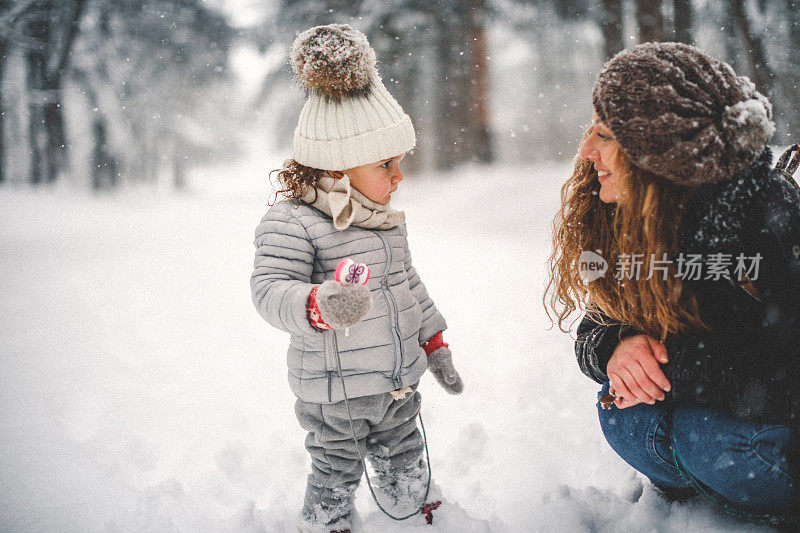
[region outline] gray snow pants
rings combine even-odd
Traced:
[[[309,476],[302,514],[308,520],[321,524],[332,523],[343,517],[347,517],[353,508],[354,494],[364,470],[354,443],[345,402],[326,404],[304,402],[298,399],[295,406],[295,412],[302,428],[309,431],[304,443],[312,459],[312,471]],[[381,489],[390,486],[402,473],[420,463],[424,446],[416,421],[421,405],[421,397],[414,384],[412,393],[397,401],[388,393],[354,398],[349,400],[355,432],[360,448],[375,469]]]

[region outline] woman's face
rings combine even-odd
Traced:
[[[399,165],[405,154],[373,163],[345,170],[344,173],[349,176],[351,185],[369,199],[379,204],[385,205],[389,203],[392,194],[398,187],[399,182],[403,180],[403,176],[400,170]]]
[[[606,203],[613,203],[618,200],[620,192],[618,185],[619,181],[619,169],[617,157],[619,146],[608,127],[600,121],[595,112],[593,119],[590,135],[584,140],[579,153],[581,159],[591,162],[598,175],[598,180],[600,184],[599,199]]]

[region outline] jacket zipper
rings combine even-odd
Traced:
[[[392,377],[394,388],[402,387],[400,376],[402,361],[401,344],[399,330],[397,304],[388,287],[388,275],[391,268],[392,254],[388,239],[382,234],[378,232],[373,232],[382,240],[387,256],[387,264],[380,284],[382,293],[389,309],[393,335],[393,343],[395,354],[395,364]],[[325,346],[326,370],[328,385],[328,401],[332,403],[332,384],[334,375],[338,372],[332,359],[338,354],[338,345],[335,331],[329,329],[326,333]]]
[[[381,289],[390,311],[390,316],[393,334],[393,343],[395,351],[395,365],[392,376],[394,388],[399,388],[403,385],[400,380],[400,373],[402,366],[402,361],[401,344],[399,331],[397,306],[395,300],[390,291],[388,285],[388,275],[391,268],[392,258],[391,248],[387,238],[381,233],[377,232],[373,232],[380,238],[383,243],[387,256],[387,264],[381,282]]]
[[[332,383],[334,374],[340,372],[340,370],[329,370],[328,373],[328,394],[329,402],[332,402]],[[331,334],[333,354],[338,358],[338,344],[335,330],[331,330]]]
[[[328,395],[328,401],[332,403],[332,384],[334,375],[336,372],[336,365],[334,359],[338,353],[338,348],[335,331],[333,330],[327,330],[325,333],[325,355]]]

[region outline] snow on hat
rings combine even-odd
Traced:
[[[635,165],[683,185],[697,185],[716,182],[729,178],[751,165],[762,151],[776,129],[771,119],[772,106],[747,77],[737,76],[730,66],[709,56],[698,48],[681,43],[646,43],[621,51],[605,64],[594,86],[593,105],[599,119],[609,127],[622,150]]]
[[[325,170],[340,171],[400,155],[413,148],[416,143],[415,132],[410,119],[384,86],[375,67],[376,57],[364,34],[348,25],[331,24],[311,28],[300,34],[293,43],[290,59],[295,75],[308,92],[308,98],[302,110],[294,135],[293,158],[302,165]]]

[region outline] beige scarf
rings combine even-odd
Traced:
[[[392,228],[405,222],[405,212],[393,210],[386,205],[382,205],[372,201],[351,186],[349,175],[339,179],[328,176],[324,176],[318,180],[314,188],[310,189],[300,199],[304,202],[318,209],[332,217],[334,226],[338,230],[343,230],[352,225],[363,228],[384,230]]]

